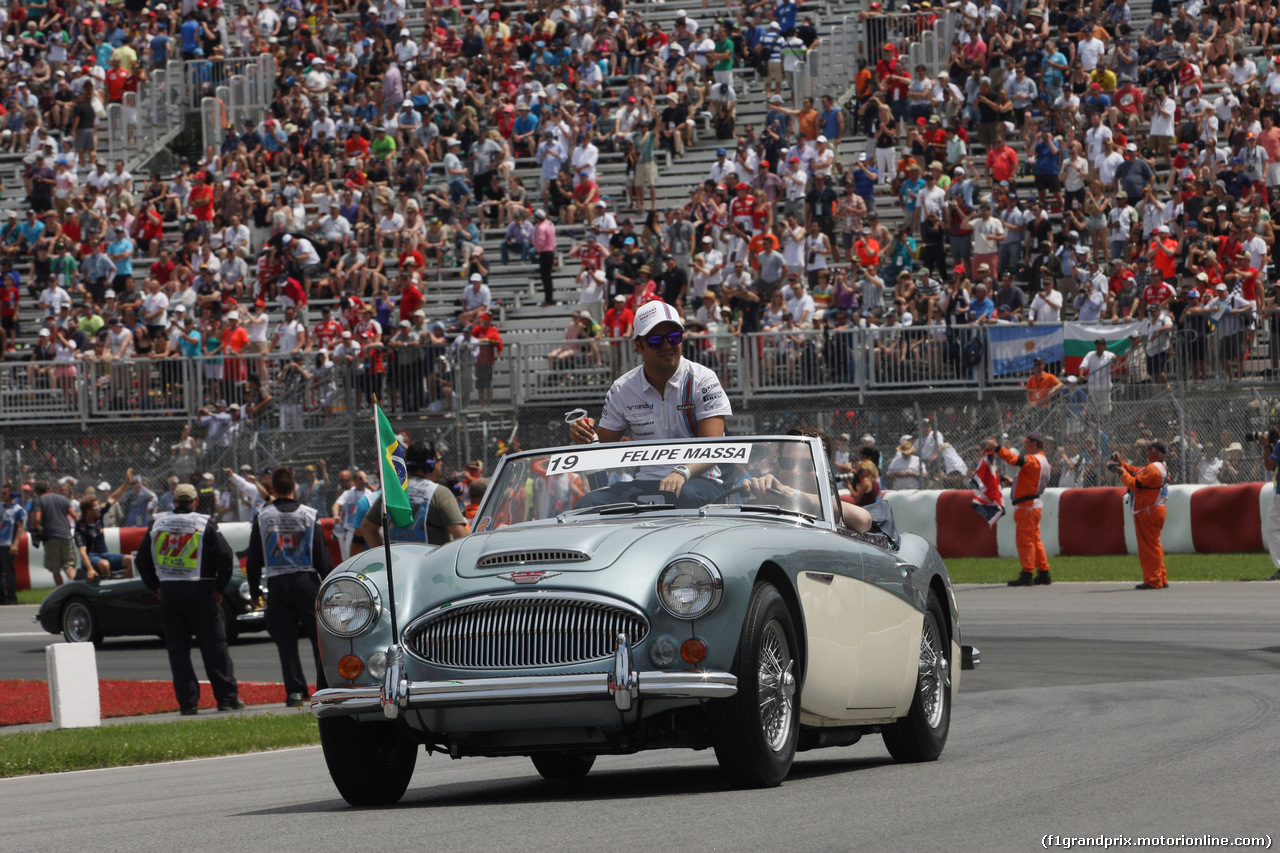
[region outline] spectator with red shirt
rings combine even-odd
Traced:
[[[487,312],[482,312],[476,316],[476,324],[471,329],[469,339],[471,355],[475,370],[475,387],[481,403],[486,411],[491,407],[493,392],[493,368],[504,347],[501,335],[496,328],[491,325],[491,315]]]
[[[316,324],[312,337],[308,342],[308,350],[315,343],[321,348],[333,350],[341,336],[343,329],[342,325],[333,318],[332,308],[327,305],[321,308],[321,321]]]
[[[194,183],[188,195],[187,201],[190,211],[195,218],[198,232],[203,236],[207,236],[212,226],[214,215],[214,190],[208,179],[207,172],[201,171],[194,176]]]

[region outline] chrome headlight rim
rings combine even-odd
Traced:
[[[723,596],[723,578],[716,565],[707,558],[696,554],[680,554],[668,560],[659,573],[655,588],[657,600],[663,611],[674,618],[686,621],[692,621],[706,617],[717,611]],[[709,576],[712,589],[710,602],[698,612],[690,614],[682,613],[669,605],[663,592],[664,583],[667,573],[680,563],[693,563],[705,570]]]
[[[360,635],[379,622],[383,609],[379,591],[374,583],[368,577],[358,574],[342,574],[327,578],[317,594],[317,622],[325,631],[334,636],[346,638]],[[354,583],[361,587],[370,598],[371,606],[369,619],[355,630],[338,630],[331,626],[325,619],[323,615],[324,600],[327,593],[340,583]]]

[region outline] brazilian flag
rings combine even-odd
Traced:
[[[413,517],[411,506],[405,489],[407,480],[407,469],[404,457],[404,448],[399,442],[389,421],[379,407],[374,405],[378,438],[381,478],[385,511],[389,514],[392,526],[404,528],[411,525]]]

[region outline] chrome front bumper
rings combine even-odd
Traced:
[[[317,691],[311,698],[311,712],[319,717],[360,714],[381,709],[386,717],[393,719],[406,710],[464,706],[585,701],[610,699],[620,711],[629,710],[636,698],[677,698],[724,699],[737,693],[737,677],[729,673],[709,671],[635,671],[631,666],[631,651],[625,635],[620,635],[613,668],[607,673],[582,673],[540,676],[509,676],[446,681],[411,682],[404,675],[402,650],[396,645],[388,649],[387,671],[382,685],[330,688]]]

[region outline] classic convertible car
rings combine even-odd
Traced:
[[[130,636],[161,636],[162,632],[159,600],[137,576],[96,581],[69,581],[56,588],[43,600],[33,620],[51,634],[61,633],[67,642],[92,642],[99,645],[105,637]],[[234,641],[241,633],[265,630],[265,610],[253,607],[244,575],[236,571],[223,592],[224,620],[228,641]]]
[[[916,535],[897,535],[886,506],[869,533],[853,533],[843,523],[835,479],[818,438],[760,437],[600,444],[511,454],[498,466],[469,536],[444,546],[394,545],[390,574],[381,548],[348,559],[323,582],[318,601],[320,649],[329,686],[312,697],[328,769],[341,795],[352,805],[394,804],[407,789],[421,746],[457,757],[527,755],[545,779],[570,779],[587,775],[597,756],[665,747],[712,748],[733,785],[756,788],[781,784],[799,750],[852,744],[877,731],[896,760],[928,761],[942,754],[959,680],[956,663],[971,669],[978,655],[961,641],[958,613],[948,574],[934,546]],[[676,495],[659,489],[659,480],[680,464],[707,481]]]

